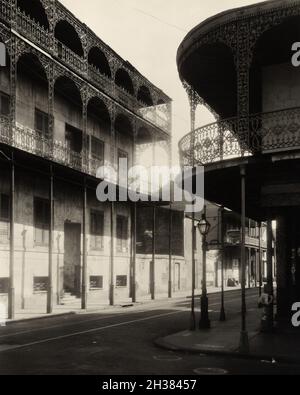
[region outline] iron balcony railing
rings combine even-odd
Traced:
[[[11,15],[11,9],[10,5],[7,1],[1,0],[0,5],[0,19],[6,22],[9,21],[10,21]]]
[[[103,161],[88,157],[86,161],[83,154],[72,150],[63,142],[59,141],[54,141],[44,136],[40,133],[18,123],[13,127],[11,128],[9,119],[5,117],[0,117],[0,143],[2,143],[32,154],[50,160],[54,162],[95,177],[98,168],[103,165]]]
[[[56,39],[55,40],[55,53],[57,57],[67,65],[71,65],[76,71],[80,73],[84,73],[85,71],[85,62],[83,58],[75,53],[70,49],[62,43]]]
[[[43,48],[48,49],[50,44],[49,35],[49,31],[37,22],[33,20],[18,8],[16,18],[17,24],[17,28],[18,32],[25,36],[29,37],[33,42],[39,45]]]
[[[52,53],[66,65],[82,76],[87,77],[101,90],[155,126],[167,133],[170,134],[171,130],[171,126],[170,115],[166,119],[161,114],[160,105],[150,107],[141,102],[133,95],[121,87],[117,86],[114,81],[103,74],[95,67],[87,62],[87,60],[73,52],[72,50],[55,38],[51,38],[50,33],[47,29],[18,8],[16,9],[16,28],[19,33],[35,44]],[[0,0],[0,20],[11,24],[11,11],[10,4],[4,0]],[[166,113],[170,113],[166,104]]]
[[[254,114],[242,119],[232,118],[224,120],[201,127],[190,133],[180,140],[179,145],[181,164],[191,166],[200,164],[204,165],[225,160],[267,153],[291,150],[300,149],[300,107],[273,112]]]

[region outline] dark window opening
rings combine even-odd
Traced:
[[[43,6],[39,0],[17,0],[17,5],[19,9],[36,22],[37,22],[46,29],[49,29],[49,24],[48,20],[47,15]]]
[[[147,106],[153,106],[153,102],[150,91],[147,87],[143,86],[139,89],[138,96],[138,100]]]
[[[103,289],[103,276],[90,276],[90,290],[92,290]]]
[[[48,200],[36,198],[34,200],[34,216],[35,238],[35,244],[41,246],[47,246],[49,243],[49,239],[50,217],[50,204]]]
[[[36,293],[47,292],[48,288],[48,277],[34,277],[33,280],[33,289],[34,293]]]
[[[42,137],[48,137],[49,127],[49,119],[48,114],[44,112],[37,109],[35,111],[35,130],[39,133],[40,133]]]
[[[0,278],[0,294],[8,294],[9,288],[9,278]]]
[[[4,93],[0,92],[0,115],[5,117],[9,116],[10,110],[10,99],[9,95],[8,95]]]
[[[93,136],[91,136],[90,139],[90,147],[91,155],[92,159],[95,159],[103,163],[104,161],[104,142],[101,140]]]
[[[119,69],[116,74],[115,81],[116,85],[124,89],[132,95],[134,94],[134,88],[132,80],[128,72],[123,69]]]
[[[90,243],[91,249],[93,249],[98,250],[103,249],[104,245],[103,241],[104,231],[104,214],[103,212],[95,211],[91,211],[90,216]]]
[[[66,145],[69,150],[79,153],[81,153],[82,149],[82,131],[74,127],[67,124],[66,126],[65,135]]]
[[[9,233],[10,213],[10,201],[9,196],[8,196],[4,194],[0,194],[0,239],[3,243],[3,241],[8,241],[9,237]]]
[[[127,287],[127,276],[125,275],[120,275],[116,276],[116,287]]]
[[[127,169],[128,167],[128,153],[124,151],[119,149],[118,152],[118,161],[117,165],[118,169],[118,185],[127,185],[128,178],[128,174],[126,172],[126,176],[124,172],[122,172],[122,176],[124,176],[126,177],[125,180],[121,180],[121,174],[120,169],[121,171],[120,164],[120,160],[122,159],[126,159],[127,161]]]
[[[127,252],[128,250],[128,218],[124,216],[117,216],[117,250],[120,252]]]
[[[62,21],[58,22],[55,28],[55,38],[79,56],[83,57],[84,54],[82,44],[80,39],[76,30],[71,24],[66,21]]]
[[[110,78],[111,76],[111,72],[109,64],[107,59],[105,55],[99,48],[95,47],[90,50],[88,57],[88,63],[96,68],[100,73],[105,75]]]

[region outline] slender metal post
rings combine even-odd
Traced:
[[[114,239],[115,231],[114,227],[115,219],[115,206],[114,202],[111,202],[111,221],[110,250],[110,282],[109,301],[111,306],[114,306],[114,247]]]
[[[242,320],[241,325],[240,344],[239,351],[242,353],[249,353],[249,341],[248,334],[246,326],[246,249],[245,245],[246,223],[246,186],[245,182],[246,174],[246,170],[243,165],[240,172],[241,178],[241,262],[242,278],[241,282],[242,288]]]
[[[258,264],[259,268],[259,297],[261,297],[262,293],[262,250],[261,246],[262,236],[261,222],[259,222],[259,260]]]
[[[169,216],[169,271],[168,292],[168,298],[172,298],[172,237],[173,219],[172,206],[170,203]]]
[[[15,213],[15,169],[14,158],[14,154],[12,151],[11,164],[11,172],[10,195],[10,264],[9,271],[10,279],[9,284],[8,311],[8,319],[15,319],[15,295],[14,274],[15,276],[14,269],[14,235]]]
[[[201,329],[209,329],[210,327],[210,323],[208,309],[207,285],[206,276],[206,260],[207,246],[206,235],[202,235],[202,249],[203,253],[202,272],[202,286],[201,307],[201,311],[199,327]]]
[[[47,314],[52,314],[53,310],[53,239],[54,217],[54,186],[53,169],[51,165],[50,170],[50,174],[49,197],[49,208],[50,214],[49,212],[50,217],[49,226],[49,243],[48,274],[48,281],[47,304]]]
[[[191,311],[190,328],[192,331],[196,330],[195,302],[196,272],[196,259],[195,255],[196,247],[196,239],[195,216],[195,210],[193,210],[192,215],[192,290]],[[190,154],[192,158],[192,167],[195,168],[195,129],[196,111],[198,104],[197,97],[195,91],[191,87],[187,86],[187,89],[190,106],[190,111],[191,133],[190,150]],[[195,205],[195,201],[193,201],[193,206]]]
[[[136,294],[136,238],[137,224],[136,226],[137,218],[137,204],[133,202],[132,213],[132,269],[131,290],[132,303],[136,303],[137,299]]]
[[[250,290],[251,286],[251,279],[252,259],[251,249],[252,248],[248,247],[248,287]]]
[[[224,207],[221,207],[220,210],[220,216],[219,216],[221,224],[220,225],[221,248],[221,302],[220,321],[222,322],[226,321],[225,307],[224,292],[224,261],[225,257],[224,256],[225,252],[224,245]]]
[[[83,195],[83,219],[82,217],[83,225],[83,255],[82,276],[82,288],[81,303],[81,307],[83,310],[87,309],[87,238],[86,225],[87,203],[87,191],[86,180],[84,180]]]
[[[267,295],[268,293],[270,303],[266,306],[266,322],[264,326],[263,330],[269,332],[274,329],[274,306],[273,299],[274,295],[273,280],[273,239],[272,220],[268,220],[267,223]]]
[[[156,250],[156,208],[157,207],[153,206],[153,211],[152,230],[152,266],[151,289],[151,299],[154,300],[155,300],[155,270]]]
[[[195,293],[196,281],[195,276],[196,262],[195,258],[196,240],[196,235],[195,218],[195,214],[193,211],[192,216],[192,290],[191,311],[191,315],[190,330],[196,330],[196,326],[195,305]]]

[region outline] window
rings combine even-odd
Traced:
[[[10,213],[10,209],[9,196],[8,196],[4,194],[0,194],[0,241],[8,241],[9,237],[9,231]]]
[[[197,226],[194,226],[194,231],[192,233],[193,241],[194,251],[197,251],[198,250],[197,241],[198,241],[197,238],[198,229]],[[193,227],[193,224],[192,225]]]
[[[48,277],[34,277],[33,280],[33,289],[34,293],[36,293],[47,292],[48,288]]]
[[[47,246],[49,242],[49,238],[50,216],[50,204],[48,200],[45,200],[36,198],[34,201],[34,215],[35,237],[35,244],[42,246]]]
[[[82,134],[81,130],[69,125],[66,125],[65,136],[65,137],[67,148],[78,153],[81,153],[82,149]]]
[[[10,98],[7,94],[0,92],[0,115],[3,116],[8,116],[10,112]]]
[[[128,156],[127,152],[124,151],[119,149],[118,152],[118,164],[117,162],[118,170],[118,182],[119,186],[121,184],[120,179],[120,159],[127,159],[128,162]],[[124,185],[125,184],[127,180],[126,179],[122,181],[122,185]],[[128,168],[128,164],[127,162],[127,166]],[[127,178],[127,175],[126,176]]]
[[[9,289],[9,278],[0,278],[0,294],[7,294]]]
[[[103,289],[103,276],[90,276],[90,290],[92,290]]]
[[[49,119],[48,114],[37,109],[35,111],[35,130],[41,134],[44,137],[48,136],[49,128]]]
[[[104,249],[103,248],[104,225],[104,214],[103,212],[95,211],[91,211],[90,218],[90,245],[91,249],[98,250]]]
[[[125,275],[120,275],[116,276],[116,287],[127,287],[127,276]]]
[[[103,163],[104,161],[104,142],[93,136],[91,136],[90,139],[90,145],[91,155],[92,159],[94,159],[98,160]]]
[[[128,250],[128,218],[123,216],[117,216],[117,250],[120,252],[127,252]]]

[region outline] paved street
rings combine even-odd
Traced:
[[[188,327],[190,301],[186,299],[178,299],[172,301],[156,302],[121,310],[115,310],[94,314],[83,314],[18,323],[0,328],[0,374],[69,374],[73,375],[90,374],[98,375],[107,374],[114,374],[181,375],[202,374],[196,369],[216,369],[220,372],[231,374],[300,374],[300,366],[281,364],[273,364],[266,361],[258,361],[216,356],[194,355],[163,350],[153,344],[156,339],[178,331],[182,331]],[[226,293],[226,302],[228,319],[238,313],[240,305],[240,291]],[[210,295],[211,320],[218,320],[220,294]],[[256,307],[257,293],[253,290],[248,292],[247,298],[249,307]]]

